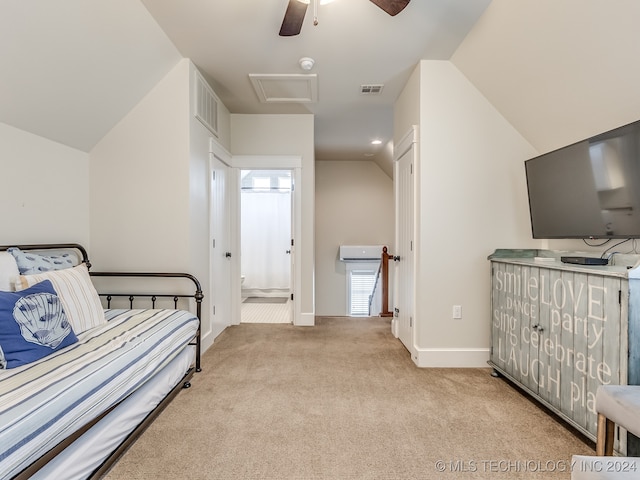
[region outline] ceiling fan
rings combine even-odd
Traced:
[[[310,1],[298,0],[289,0],[288,4],[279,34],[281,36],[294,36],[300,33],[308,5]],[[394,16],[399,13],[409,4],[410,0],[369,0],[390,15]]]

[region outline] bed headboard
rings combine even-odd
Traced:
[[[107,303],[107,308],[111,308],[111,302],[115,297],[124,298],[129,304],[129,308],[134,308],[133,302],[139,299],[147,299],[154,309],[157,301],[162,298],[167,298],[173,301],[174,307],[178,309],[178,299],[184,299],[195,302],[196,315],[201,322],[203,294],[201,285],[198,279],[193,275],[185,273],[137,272],[90,272],[91,277],[110,277],[121,281],[128,278],[143,278],[187,279],[193,283],[194,290],[190,294],[159,292],[148,292],[124,293],[120,292],[110,293],[98,292],[99,296],[104,297]],[[89,270],[91,266],[87,251],[82,245],[73,243],[61,243],[59,244],[32,244],[0,246],[0,252],[4,252],[10,248],[16,247],[23,251],[30,251],[34,253],[47,254],[74,251],[79,253],[77,257],[78,263],[84,263]],[[200,340],[201,330],[199,326],[196,341],[196,371],[200,371]]]
[[[0,245],[0,251],[5,251],[10,248],[15,247],[19,248],[20,250],[33,251],[56,251],[75,250],[80,253],[79,258],[80,262],[85,263],[90,270],[91,266],[86,249],[81,244],[67,243],[63,243],[59,244],[40,244],[18,245],[10,245],[4,246]]]

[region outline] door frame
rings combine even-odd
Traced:
[[[292,213],[293,235],[294,244],[291,257],[293,272],[291,279],[291,288],[293,292],[292,311],[292,325],[300,325],[302,315],[299,289],[302,282],[302,262],[299,245],[299,240],[302,236],[302,219],[301,214],[302,194],[301,190],[302,170],[302,157],[291,155],[236,155],[231,158],[232,182],[229,186],[232,199],[231,204],[231,250],[236,253],[231,259],[232,281],[231,291],[232,305],[232,325],[239,325],[241,318],[240,306],[241,302],[241,287],[240,283],[241,271],[240,253],[241,249],[240,170],[291,170],[294,189],[292,193],[293,209]]]

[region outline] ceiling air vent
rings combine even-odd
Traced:
[[[316,74],[249,74],[249,77],[261,103],[313,103],[317,102],[318,79]]]
[[[371,84],[367,85],[361,85],[360,88],[360,93],[366,95],[377,95],[381,94],[382,91],[384,86],[383,84]]]

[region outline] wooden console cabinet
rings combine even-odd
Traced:
[[[640,384],[640,357],[638,353],[640,333],[638,309],[640,302],[640,255],[614,254],[608,266],[588,266],[562,263],[560,256],[589,255],[584,253],[543,250],[496,250],[489,258],[491,265],[491,351],[489,364],[500,374],[517,385],[589,438],[595,440],[597,425],[595,394],[598,386],[604,384]],[[622,434],[616,450],[627,454],[627,438]],[[635,441],[629,438],[629,447],[635,449]]]

